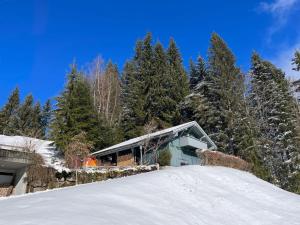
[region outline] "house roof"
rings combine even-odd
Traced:
[[[214,143],[195,120],[191,122],[185,123],[180,125],[169,128],[159,131],[141,136],[131,139],[104,149],[91,153],[91,155],[104,155],[110,152],[115,152],[127,149],[131,147],[139,146],[141,144],[146,140],[152,139],[157,137],[161,137],[169,135],[174,135],[179,132],[185,130],[189,128],[194,127],[200,131],[204,136],[207,142],[208,142],[212,145],[211,149],[216,149],[217,147]]]

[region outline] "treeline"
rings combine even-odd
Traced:
[[[8,101],[2,108],[0,112],[0,134],[9,135],[16,135],[33,137],[42,138],[47,138],[48,128],[50,122],[51,116],[51,105],[50,100],[46,101],[45,105],[43,106],[38,102],[34,102],[33,96],[31,94],[26,97],[23,103],[20,101],[19,90],[17,87],[12,93],[8,99]]]
[[[40,103],[33,103],[32,97],[27,97],[23,104],[19,104],[18,89],[13,93],[8,102],[0,112],[0,133],[11,135],[20,134],[29,136],[46,137],[53,139],[62,151],[66,151],[75,136],[80,135],[85,138],[88,143],[93,145],[93,150],[98,150],[127,139],[192,120],[196,120],[217,145],[219,151],[238,156],[253,164],[253,170],[256,175],[277,185],[287,190],[300,193],[300,150],[299,109],[290,89],[290,85],[282,71],[269,62],[263,59],[256,53],[252,55],[250,72],[251,82],[250,86],[245,87],[245,75],[236,64],[235,56],[224,41],[214,32],[210,40],[207,59],[199,56],[196,61],[191,61],[188,72],[184,68],[180,52],[173,38],[165,49],[160,42],[153,43],[151,34],[147,34],[143,40],[137,40],[134,56],[127,61],[121,74],[115,64],[110,61],[106,64],[99,56],[85,69],[79,70],[75,62],[71,66],[64,89],[56,99],[49,126],[49,120],[50,106],[49,102],[41,109]],[[300,53],[296,52],[292,62],[296,70],[300,71]],[[29,120],[24,119],[24,113],[28,116]],[[29,123],[17,125],[26,121]]]

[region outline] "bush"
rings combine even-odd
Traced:
[[[159,153],[158,162],[160,166],[166,166],[170,165],[171,158],[171,154],[169,150],[170,149],[165,149],[167,150],[161,150]]]
[[[221,152],[215,151],[205,150],[199,151],[198,149],[197,153],[200,158],[202,166],[203,165],[221,166],[233,168],[246,171],[251,171],[252,167],[250,164],[243,160],[238,157],[232,155],[228,155]]]

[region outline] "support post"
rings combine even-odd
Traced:
[[[133,159],[134,162],[133,162],[135,166],[136,160],[136,158],[134,154],[134,149],[132,148],[131,147],[131,151]]]
[[[118,162],[119,152],[116,152],[116,164],[118,167]]]
[[[75,168],[76,166],[75,175],[75,181],[76,179],[75,183],[77,187],[78,183],[78,157],[77,155],[76,161],[76,165]]]
[[[140,165],[143,165],[143,159],[142,150],[142,146],[140,146]]]

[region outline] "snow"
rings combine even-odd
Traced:
[[[2,149],[9,150],[26,151],[26,148],[39,154],[42,156],[46,166],[50,166],[59,171],[66,170],[68,171],[68,169],[64,167],[64,162],[63,158],[59,156],[59,152],[56,148],[52,141],[44,140],[33,138],[21,136],[12,136],[0,135],[0,148]]]
[[[213,225],[300,225],[300,196],[287,192],[257,178],[249,173],[222,167],[184,166],[186,167],[168,168],[163,170],[122,178],[50,191],[31,194],[24,196],[12,197],[0,200],[0,224],[15,225],[62,225],[66,224],[79,225],[85,224],[94,225],[114,225],[118,224],[129,225]]]
[[[180,125],[169,128],[163,130],[148,134],[138,137],[134,138],[118,144],[112,146],[93,153],[92,154],[92,155],[96,155],[107,151],[117,149],[123,147],[124,147],[138,143],[144,140],[150,139],[155,137],[162,136],[172,133],[173,134],[179,133],[178,132],[189,128],[194,126],[198,128],[205,136],[207,141],[209,141],[213,147],[211,148],[216,148],[216,146],[213,142],[203,130],[196,121],[192,121],[192,122],[185,123]]]

